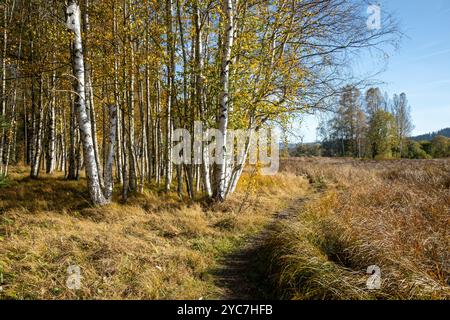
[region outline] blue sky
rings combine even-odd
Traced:
[[[412,116],[415,127],[413,135],[434,131],[450,126],[450,0],[430,0],[426,1],[412,0],[386,0],[381,2],[383,10],[387,10],[394,13],[400,24],[400,28],[405,35],[398,51],[392,52],[386,65],[375,59],[365,58],[358,62],[355,71],[365,73],[373,73],[381,68],[386,70],[376,77],[385,84],[379,86],[391,96],[395,93],[406,92],[412,111]],[[293,129],[298,136],[303,136],[305,142],[311,142],[316,140],[317,116],[307,116],[302,123],[296,124]],[[297,142],[299,137],[291,137],[292,142]]]

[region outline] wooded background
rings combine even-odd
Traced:
[[[81,170],[85,168],[91,199],[98,204],[108,203],[114,183],[121,185],[123,199],[127,198],[129,192],[142,192],[146,186],[157,184],[167,190],[175,188],[181,196],[195,197],[204,195],[222,202],[233,191],[242,172],[243,162],[228,158],[225,145],[217,156],[227,160],[221,164],[209,166],[208,143],[202,144],[203,164],[173,165],[172,160],[172,136],[174,128],[185,128],[194,136],[194,121],[201,121],[206,128],[219,128],[226,138],[228,129],[258,129],[264,126],[283,125],[300,113],[329,107],[330,99],[342,93],[343,84],[350,80],[346,71],[352,57],[364,49],[384,48],[397,43],[398,31],[391,16],[383,13],[381,30],[367,29],[366,2],[345,0],[207,0],[84,0],[80,1],[34,0],[1,0],[1,44],[0,169],[2,175],[7,175],[10,164],[23,163],[30,166],[30,177],[37,178],[43,169],[48,173],[61,170],[67,179],[79,179]]]

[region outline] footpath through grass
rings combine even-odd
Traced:
[[[274,225],[265,247],[268,276],[272,281],[276,297],[287,299],[450,299],[450,160],[406,161],[360,161],[348,159],[292,159],[283,163],[284,170],[306,177],[321,193],[300,207],[292,219],[281,221]],[[370,265],[381,271],[379,289],[371,290],[367,283],[371,274],[366,273]]]
[[[244,176],[237,193],[226,204],[209,207],[203,204],[180,200],[177,195],[149,191],[131,198],[127,204],[121,204],[117,201],[105,208],[94,208],[89,205],[85,181],[65,181],[62,177],[44,176],[38,180],[26,179],[27,169],[16,168],[12,175],[8,186],[0,190],[0,271],[3,275],[1,299],[211,299],[225,297],[227,289],[217,282],[216,270],[222,265],[224,257],[239,249],[251,235],[257,234],[270,222],[273,216],[293,199],[302,195],[309,188],[306,179],[285,173],[272,177],[258,177]],[[81,274],[81,288],[76,290],[69,289],[66,284],[69,266],[79,266]]]

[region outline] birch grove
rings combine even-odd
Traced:
[[[37,179],[44,174],[61,174],[67,179],[86,179],[91,200],[95,205],[105,205],[115,193],[125,201],[128,197],[151,188],[167,192],[176,192],[181,197],[223,201],[235,191],[252,151],[252,143],[259,130],[286,124],[302,113],[324,108],[348,79],[345,73],[348,57],[366,48],[395,43],[397,38],[395,23],[388,15],[384,16],[382,30],[367,31],[364,1],[336,0],[315,1],[281,0],[259,1],[253,0],[84,0],[80,1],[32,0],[4,0],[0,6],[1,46],[0,95],[0,174],[7,174],[9,165],[21,164],[29,167],[30,177]],[[189,141],[175,135],[178,128],[191,135]],[[219,137],[208,136],[208,129],[218,129]],[[188,146],[178,155],[178,142]],[[179,155],[185,161],[180,164],[173,161]],[[243,134],[230,134],[234,130],[242,130]],[[195,160],[195,151],[201,155]]]

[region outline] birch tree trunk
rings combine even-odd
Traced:
[[[206,126],[206,101],[204,98],[204,81],[203,70],[204,66],[203,51],[203,41],[201,19],[200,14],[200,10],[198,6],[198,1],[195,1],[194,6],[195,36],[195,49],[196,71],[197,75],[196,82],[196,91],[195,96],[197,105],[199,110],[203,125]],[[208,143],[202,143],[202,171],[203,183],[207,196],[211,198],[213,193],[212,191],[210,174],[209,155]],[[197,134],[202,134],[201,132]]]
[[[223,138],[222,145],[218,147],[217,152],[218,152],[217,159],[219,163],[216,166],[216,197],[218,201],[224,201],[225,197],[227,176],[226,178],[227,164],[227,134],[229,114],[228,115],[229,99],[229,79],[231,60],[231,52],[233,44],[234,28],[234,17],[232,0],[223,0],[223,8],[226,18],[224,22],[224,37],[222,58],[220,78],[220,83],[221,91],[219,97],[219,113],[218,126]]]
[[[188,81],[188,70],[189,68],[186,50],[185,36],[185,32],[183,27],[182,12],[180,5],[180,1],[176,0],[178,22],[180,38],[180,46],[182,50],[183,68],[183,85],[184,115],[183,114],[184,120],[183,126],[186,130],[189,125],[188,121],[189,117],[188,111],[193,109],[193,107],[189,100]],[[190,199],[193,199],[192,178],[192,164],[186,164],[186,158],[184,158],[185,162],[181,169],[185,171],[186,185],[187,191]],[[192,123],[194,119],[192,117],[191,121]],[[180,118],[180,123],[182,122]],[[191,146],[192,148],[192,141]]]
[[[7,137],[2,136],[7,142],[6,159],[3,159],[3,155],[0,156],[0,173],[6,176],[8,175],[8,168],[11,158],[11,152],[15,162],[16,160],[16,148],[17,126],[17,94],[19,83],[19,59],[22,53],[23,18],[22,17],[19,39],[18,56],[19,56],[14,67],[14,79],[15,77],[13,95],[11,106],[11,114]],[[7,24],[6,17],[7,19],[7,11],[5,7],[4,12],[4,43],[2,59],[2,110],[4,117],[6,114],[6,98],[5,94],[6,86],[6,63],[5,65],[7,42],[7,32],[6,28]],[[3,154],[5,145],[2,142],[2,152]],[[13,14],[13,8],[11,11],[11,17]],[[4,160],[4,168],[3,164],[2,160]],[[23,126],[26,127],[26,122]]]
[[[69,140],[69,155],[68,160],[69,160],[67,180],[77,180],[76,167],[76,125],[75,103],[70,93],[69,95],[70,111]]]
[[[145,118],[146,112],[144,112],[143,89],[142,79],[139,79],[138,82],[139,110],[140,122],[141,126],[140,137],[139,154],[140,164],[140,168],[139,173],[140,171],[139,192],[143,193],[144,189],[144,184],[147,167],[146,162],[145,150],[147,149],[146,142],[146,136],[147,138],[146,129],[146,120]]]
[[[134,45],[131,39],[129,43],[130,47],[130,55],[131,59],[130,68],[130,79],[129,98],[128,121],[128,127],[129,161],[129,186],[131,191],[137,191],[137,164],[135,142],[135,96],[134,92],[135,86],[135,79],[134,66],[135,62],[134,49]]]
[[[109,108],[110,129],[108,141],[109,145],[107,156],[105,164],[105,198],[109,201],[111,200],[113,191],[113,168],[115,148],[117,128],[117,107],[114,105]]]
[[[114,100],[115,106],[119,109],[120,102],[119,85],[119,67],[118,52],[117,29],[118,29],[117,16],[115,3],[114,1],[113,8],[113,30],[114,52]],[[122,172],[122,145],[121,121],[121,114],[118,109],[117,113],[116,124],[117,131],[116,135],[117,139],[116,143],[117,147],[116,156],[116,175],[120,183],[124,182],[123,181]]]
[[[17,67],[18,65],[18,59],[16,62],[15,79],[13,95],[13,99],[11,109],[11,122],[9,130],[8,139],[9,142],[6,156],[5,165],[2,173],[6,176],[8,175],[8,167],[10,162],[11,154],[11,147],[13,146],[12,152],[15,161],[16,155],[16,148],[17,126],[17,114],[16,116],[17,110],[17,91],[19,84],[19,71]],[[22,53],[22,31],[20,36],[18,53],[19,51],[19,58]],[[26,127],[26,123],[24,123],[24,127]]]
[[[96,114],[94,100],[94,94],[92,82],[92,76],[93,72],[92,67],[89,60],[85,62],[85,81],[86,107],[89,119],[91,123],[92,136],[95,158],[97,164],[99,175],[99,180],[101,185],[103,185],[102,177],[101,170],[102,172],[102,167],[100,159],[98,143],[97,139],[97,135]],[[89,57],[89,47],[88,38],[90,31],[90,23],[89,14],[90,0],[84,0],[84,8],[83,23],[85,38],[83,49],[84,56]]]
[[[12,152],[15,156],[15,143],[17,126],[16,119],[17,92],[18,81],[17,80],[17,73],[16,75],[16,79],[14,87],[13,98],[11,105],[11,110],[10,125],[6,141],[7,141],[6,159],[5,160],[4,167],[1,171],[6,177],[8,174],[8,167],[10,162],[11,156],[11,148],[13,149]],[[18,72],[16,69],[16,73]]]
[[[31,169],[30,178],[37,178],[39,174],[40,168],[41,159],[42,151],[42,135],[44,119],[43,93],[42,75],[39,75],[38,82],[39,89],[38,104],[38,110],[37,123],[35,124],[34,137],[35,135],[34,144],[34,151],[33,156],[31,160]]]
[[[33,70],[31,77],[31,104],[30,127],[29,133],[28,150],[28,154],[27,158],[28,160],[27,164],[31,164],[33,157],[34,159],[35,145],[35,140],[36,134],[35,136],[36,124],[36,111],[37,107],[36,105],[35,74]],[[32,34],[30,34],[30,41],[29,45],[30,45],[29,59],[32,64],[34,61],[34,40]]]
[[[123,155],[122,162],[122,200],[125,201],[127,200],[128,196],[129,177],[128,176],[128,156],[127,147],[126,124],[126,120],[125,107],[122,107],[121,114],[121,127],[122,135],[121,139],[122,143],[122,157]],[[123,100],[126,101],[126,99]]]
[[[245,148],[238,154],[237,161],[236,165],[232,169],[230,176],[229,183],[226,190],[225,198],[234,192],[237,186],[237,184],[240,178],[244,168],[246,159],[247,159],[251,145],[253,142],[254,136],[253,119],[253,115],[250,120],[248,139],[246,142]]]
[[[64,171],[64,176],[67,176],[67,163],[66,137],[67,136],[66,131],[66,115],[65,110],[61,108],[60,111],[60,118],[59,116],[60,124],[60,138],[61,150],[60,169],[63,173]]]
[[[155,135],[155,165],[156,181],[159,188],[161,181],[162,152],[162,139],[161,116],[161,86],[160,81],[161,80],[157,79],[156,84],[156,95],[157,93],[156,102],[156,113],[155,126],[156,130]]]
[[[23,124],[24,122],[23,129],[24,145],[23,156],[24,162],[27,166],[29,163],[29,141],[28,143],[29,137],[29,132],[28,127],[29,123],[28,118],[27,106],[25,102],[26,100],[26,92],[27,91],[23,90],[23,102],[22,106],[23,114]]]
[[[17,126],[16,109],[17,100],[14,96],[14,101],[12,105],[11,125],[8,136],[8,147],[6,155],[5,163],[3,171],[3,173],[6,177],[8,174],[9,166],[11,159],[11,153],[13,157],[15,157],[16,151]]]
[[[3,9],[4,13],[3,38],[2,61],[2,77],[1,96],[2,102],[1,100],[0,117],[4,118],[6,114],[6,63],[7,43],[8,39],[7,28],[7,8],[5,3]],[[0,135],[0,174],[3,174],[3,158],[5,143],[5,127],[0,130],[1,137]]]
[[[175,101],[174,75],[175,71],[175,41],[173,23],[173,0],[167,0],[166,4],[167,42],[167,48],[169,56],[168,71],[168,93],[166,113],[166,168],[165,187],[166,191],[170,190],[172,179],[172,133],[173,129],[172,114],[172,108]]]
[[[153,164],[154,146],[153,139],[154,135],[154,131],[152,111],[150,93],[150,82],[148,69],[148,65],[146,65],[145,69],[145,75],[146,97],[146,135],[147,133],[146,140],[147,149],[148,169],[148,178],[149,182],[151,181],[153,172]],[[148,45],[148,38],[147,40],[147,47]]]
[[[78,118],[84,154],[84,159],[86,170],[86,175],[88,183],[88,189],[92,202],[97,205],[103,205],[108,202],[102,192],[99,177],[98,168],[95,157],[95,153],[93,143],[91,124],[88,117],[86,109],[85,80],[84,62],[82,44],[80,22],[80,11],[78,5],[72,0],[67,7],[67,27],[74,32],[74,74],[77,81],[77,92],[78,96],[77,103],[77,108]]]
[[[48,127],[48,145],[47,160],[47,164],[46,173],[50,174],[54,172],[56,160],[56,115],[55,111],[56,105],[56,92],[55,88],[56,84],[56,72],[54,71],[52,75],[51,87],[51,100],[50,107],[48,113],[48,118],[49,116],[48,122],[49,126]]]

